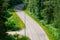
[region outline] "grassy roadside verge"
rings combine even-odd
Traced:
[[[18,16],[14,10],[13,12],[11,12],[13,15],[14,19],[16,19],[16,21],[22,30],[25,26],[25,24],[23,22]]]
[[[24,10],[24,12],[36,21],[44,30],[49,38],[49,40],[57,40],[55,38],[45,26],[43,25],[42,24],[39,20],[36,19],[38,18],[36,18],[30,14],[30,12],[26,10]]]
[[[5,23],[8,25],[7,29],[8,27],[8,31],[12,31],[21,30],[25,28],[25,24],[23,22],[16,13],[13,9],[9,9],[11,10],[8,10],[8,14],[9,13],[12,15],[9,19],[8,17],[8,21]]]

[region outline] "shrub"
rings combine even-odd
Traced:
[[[6,36],[6,40],[30,40],[28,37],[17,34],[13,34],[15,35],[8,35]]]
[[[7,10],[4,14],[6,18],[8,18],[12,16],[12,14],[10,12],[9,14]]]
[[[14,19],[10,19],[6,22],[7,30],[7,31],[11,31],[20,30],[20,26],[19,26],[16,24]]]

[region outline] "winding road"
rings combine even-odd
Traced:
[[[15,10],[16,13],[23,22],[25,23],[26,27],[25,29],[18,31],[8,32],[11,34],[15,34],[15,33],[28,36],[31,40],[49,40],[48,36],[47,35],[38,23],[29,16],[26,14],[24,14],[26,13],[22,10],[24,6],[22,5],[24,4],[19,4],[21,5],[16,6],[14,10]]]

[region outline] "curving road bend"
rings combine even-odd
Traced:
[[[26,14],[24,12],[22,9],[23,7],[22,3],[21,5],[16,6],[14,10],[16,11],[16,13],[24,23],[25,23],[26,27],[25,29],[18,31],[13,32],[15,31],[11,32],[8,33],[12,34],[16,34],[15,33],[28,36],[31,40],[49,40],[48,36],[47,35],[38,23]]]

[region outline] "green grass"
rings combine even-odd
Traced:
[[[32,16],[28,10],[24,10],[24,12],[36,21],[43,29],[46,33],[49,39],[50,40],[56,40],[56,36],[55,38],[46,27],[36,18],[35,19],[34,15]]]
[[[8,10],[8,14],[9,13],[13,15],[9,18],[8,17],[8,21],[6,23],[8,29],[6,30],[9,31],[21,30],[25,28],[25,24],[23,22],[16,13],[13,9],[9,9],[11,10]]]
[[[17,23],[20,27],[22,30],[25,26],[25,25],[21,19],[20,19],[16,13],[17,12],[12,11],[14,12],[10,12],[14,15],[13,16]]]

